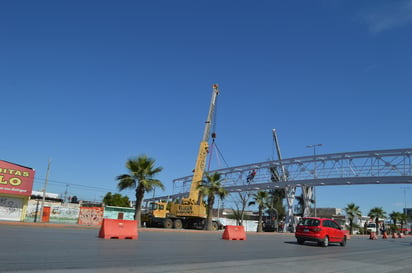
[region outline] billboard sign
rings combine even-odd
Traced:
[[[5,161],[0,160],[0,193],[16,195],[30,196],[32,192],[33,185],[35,172],[34,169],[15,164]]]

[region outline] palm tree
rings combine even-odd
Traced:
[[[269,193],[268,202],[273,209],[276,210],[279,215],[276,215],[277,219],[281,219],[286,216],[285,209],[283,202],[284,198],[285,200],[286,194],[284,189],[276,189],[269,191]]]
[[[370,218],[375,220],[376,227],[377,231],[376,231],[378,235],[379,233],[379,228],[378,230],[379,224],[379,219],[382,218],[386,218],[386,213],[383,209],[382,207],[374,207],[369,211],[368,215]]]
[[[392,219],[393,223],[394,232],[397,232],[397,221],[400,220],[401,214],[400,212],[391,211],[393,212],[389,214],[389,217]]]
[[[399,219],[401,223],[401,229],[404,229],[404,224],[406,224],[408,220],[408,218],[407,214],[401,213],[400,214]]]
[[[135,220],[137,220],[139,227],[141,224],[141,210],[142,202],[144,198],[144,194],[153,190],[158,187],[164,190],[164,186],[160,180],[154,178],[154,176],[161,172],[163,168],[161,167],[155,167],[155,160],[145,155],[140,155],[136,158],[129,159],[126,163],[126,167],[130,173],[117,176],[116,179],[118,182],[118,187],[120,191],[127,189],[135,189],[136,204],[135,207]]]
[[[267,209],[266,211],[270,218],[269,222],[267,222],[264,224],[272,225],[274,230],[274,231],[278,231],[278,227],[277,225],[279,220],[284,218],[286,216],[285,209],[284,204],[283,206],[283,201],[285,197],[285,190],[283,189],[274,189],[276,190],[271,190],[268,192],[267,205]]]
[[[358,206],[353,203],[349,203],[346,208],[344,208],[349,220],[350,233],[352,236],[353,232],[353,222],[355,218],[358,218],[362,216]]]
[[[249,206],[254,205],[258,205],[258,223],[257,232],[261,232],[263,231],[262,222],[263,211],[266,206],[267,208],[267,200],[269,195],[268,192],[264,191],[259,191],[256,193],[251,195],[254,199],[254,201],[249,202]]]
[[[205,173],[206,180],[203,180],[199,186],[197,187],[202,195],[207,196],[207,222],[204,230],[213,230],[213,218],[212,220],[213,212],[213,208],[215,200],[215,196],[218,195],[222,199],[228,194],[227,190],[223,188],[222,183],[223,179],[221,178],[221,174],[216,172],[212,174]]]

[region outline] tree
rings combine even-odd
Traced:
[[[136,204],[135,207],[135,220],[139,221],[138,224],[140,227],[141,223],[141,210],[142,202],[144,198],[144,194],[153,190],[158,187],[164,190],[164,186],[160,180],[154,178],[157,174],[161,172],[163,168],[161,167],[155,167],[155,160],[145,155],[140,155],[136,158],[129,159],[126,163],[126,167],[129,171],[129,174],[124,174],[117,176],[116,180],[118,181],[118,187],[120,191],[127,189],[135,189]]]
[[[360,209],[359,211],[359,206],[358,206],[353,203],[349,203],[346,208],[344,208],[345,211],[349,220],[350,233],[352,236],[353,232],[353,222],[355,218],[358,218],[362,216]]]
[[[119,193],[112,194],[111,192],[108,192],[103,199],[104,204],[110,206],[126,207],[130,207],[130,202],[129,197],[120,195]]]
[[[79,203],[78,198],[77,196],[71,196],[73,197],[69,197],[70,203],[77,203],[75,204]]]
[[[401,213],[399,212],[391,211],[393,212],[389,214],[389,217],[392,219],[394,232],[397,232],[397,223],[400,219]]]
[[[368,216],[372,219],[374,219],[376,225],[377,233],[378,235],[379,233],[379,219],[386,218],[386,213],[383,209],[382,207],[374,207],[369,211]]]
[[[248,203],[249,197],[250,196],[248,192],[238,192],[238,197],[237,199],[233,198],[233,204],[235,205],[236,209],[232,208],[233,216],[236,221],[237,221],[237,225],[242,226],[245,219],[245,210]]]
[[[256,205],[258,205],[258,223],[257,232],[262,232],[263,230],[262,225],[263,211],[266,206],[267,208],[267,199],[269,195],[268,192],[264,191],[260,191],[256,192],[258,193],[252,194],[254,201],[249,202],[249,206]]]
[[[401,213],[399,217],[399,219],[401,223],[401,229],[404,229],[404,225],[407,224],[408,219],[408,215],[403,213]]]
[[[216,172],[212,174],[205,173],[206,180],[202,180],[198,187],[199,191],[202,195],[207,197],[207,220],[205,230],[213,230],[213,218],[212,220],[213,212],[213,208],[215,200],[215,196],[218,195],[222,199],[228,194],[227,190],[223,188],[221,174]]]
[[[269,196],[268,197],[268,209],[270,213],[268,214],[271,214],[271,212],[276,211],[277,214],[276,217],[278,221],[286,216],[285,209],[283,202],[286,196],[285,190],[283,189],[276,189],[268,192]]]

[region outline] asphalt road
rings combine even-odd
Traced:
[[[385,239],[371,240],[367,237],[357,236],[351,238],[345,248],[337,244],[324,248],[312,243],[297,244],[293,234],[257,233],[248,233],[246,241],[236,241],[222,240],[222,232],[200,232],[140,230],[138,240],[98,239],[98,228],[50,227],[39,227],[0,224],[0,272],[49,273],[88,273],[95,272],[104,273],[113,272],[118,273],[131,272],[169,273],[178,272],[183,273],[194,272],[198,273],[221,272],[229,273],[258,272],[277,272],[281,273],[296,272],[330,272],[341,273],[348,272],[365,273],[369,272],[378,273],[408,273],[412,272],[412,236],[399,239]]]

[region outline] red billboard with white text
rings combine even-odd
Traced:
[[[17,195],[30,196],[32,192],[33,185],[35,172],[34,169],[15,164],[5,161],[0,160],[0,193],[10,194]]]

